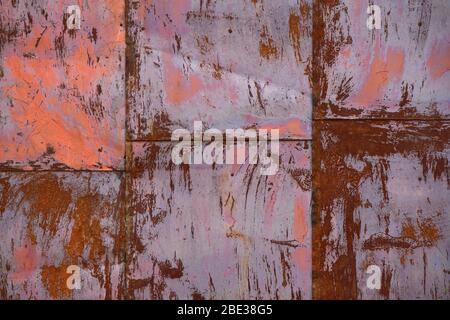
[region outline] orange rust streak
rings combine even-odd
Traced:
[[[301,56],[300,43],[300,18],[297,14],[291,13],[289,19],[289,35],[291,42],[292,45],[294,49],[295,57],[297,62],[300,63],[302,58]]]
[[[47,289],[49,293],[51,298],[55,299],[66,298],[70,298],[72,291],[66,286],[66,281],[69,276],[66,272],[67,266],[63,265],[58,267],[49,265],[50,266],[43,266],[41,273],[42,282]]]

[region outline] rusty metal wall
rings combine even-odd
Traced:
[[[259,176],[260,165],[186,165],[178,166],[171,163],[170,155],[172,146],[171,142],[136,142],[131,145],[128,211],[132,216],[132,228],[130,248],[129,293],[133,298],[144,299],[198,299],[311,299],[311,232],[310,219],[311,177],[310,168],[311,152],[310,141],[299,142],[286,142],[280,146],[280,171],[274,176]]]
[[[120,1],[1,1],[0,20],[0,168],[0,278],[0,299],[101,299],[126,297],[124,271],[126,266],[125,181],[123,173],[125,162],[125,50],[124,3]],[[77,4],[82,12],[81,30],[67,29],[67,6]],[[67,267],[71,265],[80,266],[83,285],[82,290],[69,290]]]
[[[353,0],[171,0],[77,1],[14,0],[0,2],[0,299],[450,299],[450,169],[450,97],[448,91],[450,83],[450,4],[444,0]],[[182,128],[192,132],[194,121],[202,120],[204,128],[280,130],[279,168],[275,176],[260,175],[261,164],[174,164],[170,156],[176,142],[171,140],[172,131]],[[381,29],[369,29],[366,24],[369,5],[381,7]],[[67,29],[69,5],[78,5],[81,10],[81,29]],[[69,289],[67,267],[75,265],[81,269],[81,289]],[[368,286],[371,265],[381,269],[381,288]]]
[[[315,1],[313,17],[313,82],[315,99],[313,133],[313,201],[315,208],[313,216],[313,298],[318,299],[449,299],[450,281],[449,267],[450,237],[449,219],[450,179],[449,175],[450,143],[449,127],[450,97],[448,91],[450,82],[449,11],[449,1]],[[381,29],[369,29],[365,23],[374,9],[368,9],[372,4],[380,8]],[[373,268],[378,268],[381,275],[381,285],[374,289],[369,283]]]
[[[311,228],[310,224],[311,172],[311,135],[312,91],[308,74],[311,57],[312,1],[293,1],[283,2],[232,1],[130,1],[127,13],[127,85],[128,119],[129,159],[130,170],[128,212],[132,217],[131,251],[129,293],[133,298],[184,299],[311,299]],[[282,141],[280,147],[280,169],[275,176],[263,176],[259,174],[260,167],[253,165],[190,165],[176,166],[171,163],[171,132],[179,127],[191,131],[195,120],[202,120],[205,129],[249,128],[262,129],[279,128]]]
[[[312,0],[295,0],[283,1],[283,5],[276,1],[194,1],[130,1],[127,16],[129,62],[128,69],[128,138],[135,140],[170,139],[171,132],[178,128],[191,129],[194,120],[202,120],[207,128],[280,128],[281,137],[292,139],[311,139],[311,89],[307,74],[311,56]]]
[[[316,298],[375,299],[383,298],[390,299],[448,299],[450,261],[448,253],[450,248],[449,231],[450,222],[448,209],[450,180],[448,169],[450,129],[448,122],[392,121],[323,121],[315,124],[317,139],[314,149],[314,160],[316,165],[321,167],[320,173],[315,172],[314,185],[316,210],[313,245],[315,278],[314,282]],[[367,287],[367,268],[371,265],[379,266],[382,272],[381,290],[373,290]]]

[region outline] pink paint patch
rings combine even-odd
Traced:
[[[378,45],[375,52],[375,56],[373,60],[368,74],[363,85],[356,95],[352,98],[352,102],[362,105],[369,105],[375,101],[383,92],[385,87],[391,82],[395,80],[398,81],[403,73],[405,56],[404,51],[400,49],[388,49],[386,57],[381,55]]]
[[[450,47],[447,43],[442,44],[438,43],[434,45],[429,58],[428,59],[427,64],[432,79],[435,80],[441,77],[450,70]]]
[[[236,220],[233,216],[233,213],[231,209],[225,207],[224,210],[224,219],[227,224],[231,227],[235,226]]]
[[[280,137],[286,137],[284,136],[303,138],[310,136],[310,126],[307,122],[302,120],[298,118],[292,118],[281,121],[277,120],[268,120],[263,118],[259,118],[252,115],[244,115],[244,120],[248,123],[256,124],[258,129],[264,129],[269,130],[278,129],[279,131]]]
[[[305,209],[301,198],[297,197],[295,201],[294,218],[294,228],[293,230],[294,234],[294,238],[301,243],[304,243],[305,240],[308,232],[308,227],[305,213]]]
[[[23,247],[20,247],[15,250],[14,254],[15,268],[15,272],[11,274],[11,278],[14,283],[20,283],[29,279],[32,275],[36,269],[38,265],[39,257],[36,250],[36,246],[32,245],[28,240]]]
[[[164,70],[165,77],[164,78],[166,93],[166,99],[168,103],[175,104],[179,104],[192,98],[201,90],[203,86],[201,81],[199,77],[195,75],[191,75],[187,77],[174,65],[169,54],[163,54]]]
[[[311,256],[310,252],[308,248],[298,247],[293,253],[293,258],[295,262],[300,269],[301,270],[307,270],[310,268],[311,262]]]

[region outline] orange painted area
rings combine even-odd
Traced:
[[[305,240],[308,232],[308,227],[307,223],[306,212],[302,199],[298,196],[295,201],[294,214],[294,222],[293,231],[295,240],[303,244]]]
[[[356,95],[352,98],[352,102],[363,105],[367,105],[373,103],[377,98],[381,98],[381,96],[384,92],[385,87],[394,80],[399,80],[403,73],[405,56],[403,49],[388,49],[387,53],[385,57],[381,54],[380,49],[377,47],[375,51],[375,56],[372,62],[367,76],[361,88]]]
[[[310,249],[308,248],[307,248],[300,247],[296,248],[292,255],[295,262],[301,271],[302,270],[307,270],[310,268],[311,260],[311,256]]]
[[[187,77],[175,66],[171,59],[170,55],[166,54],[163,54],[164,70],[164,81],[166,97],[167,102],[171,104],[179,104],[189,100],[196,96],[203,87],[203,85],[200,79],[196,74],[192,74]]]
[[[189,0],[174,0],[172,1],[171,1],[169,6],[171,9],[172,16],[175,20],[176,21],[176,25],[181,25],[185,23],[185,13],[190,9],[191,5],[191,1]]]
[[[92,68],[78,61],[85,61],[87,53],[86,48],[80,48],[73,57],[67,60],[67,75],[52,66],[57,62],[53,59],[25,59],[14,56],[8,56],[4,60],[9,73],[15,80],[13,85],[2,87],[8,97],[12,99],[14,107],[10,109],[10,114],[14,123],[26,134],[27,144],[19,148],[12,140],[7,156],[3,148],[0,152],[0,158],[12,158],[18,160],[23,160],[37,158],[46,152],[48,145],[54,146],[56,153],[52,155],[55,160],[73,168],[85,167],[99,162],[98,148],[110,145],[109,140],[110,129],[105,124],[103,133],[96,131],[95,122],[91,117],[81,110],[75,100],[58,97],[58,90],[54,89],[63,82],[65,86],[75,89],[81,96],[90,94],[94,82],[99,81],[108,71],[99,66],[97,72],[93,72]],[[121,146],[116,146],[116,149],[111,150],[114,156],[120,159],[122,150]]]
[[[116,44],[120,44],[124,45],[125,37],[125,33],[124,28],[120,27],[123,20],[123,16],[125,8],[125,2],[121,1],[111,0],[106,0],[106,6],[109,10],[106,12],[111,12],[111,16],[104,21],[108,24],[108,28],[102,28],[102,36],[106,39],[115,39]]]
[[[81,7],[82,29],[70,33],[63,25],[63,20],[56,18],[58,12],[63,15],[67,7],[65,3],[58,1],[52,4],[48,10],[54,13],[48,17],[30,14],[33,19],[29,24],[29,34],[25,37],[18,37],[9,42],[2,51],[2,66],[4,75],[0,84],[7,119],[9,124],[2,133],[4,138],[0,154],[0,162],[11,160],[22,169],[27,170],[35,169],[31,162],[39,166],[47,161],[76,169],[93,169],[108,170],[122,163],[124,148],[124,131],[125,103],[118,105],[121,86],[120,77],[124,70],[125,28],[123,24],[124,1],[107,0],[104,4],[94,7],[82,1],[74,1]]]
[[[82,94],[90,94],[95,86],[95,82],[100,82],[102,78],[112,73],[110,70],[101,64],[96,64],[90,65],[87,63],[90,57],[95,56],[95,52],[92,47],[92,45],[87,44],[87,45],[78,49],[72,56],[67,58],[66,61],[68,65],[66,70],[67,74],[66,82],[67,82],[69,88],[74,88]]]
[[[287,121],[283,123],[266,125],[261,126],[261,129],[269,129],[267,130],[279,129],[280,133],[280,136],[307,136],[308,134],[307,129],[305,125],[300,119],[296,118]]]
[[[307,222],[308,220],[306,215],[307,211],[304,206],[301,196],[297,196],[295,200],[294,211],[294,220],[293,231],[294,239],[298,241],[301,246],[296,248],[293,254],[293,258],[296,263],[301,270],[307,270],[311,262],[311,255],[310,251],[305,244],[305,240],[307,239],[308,231],[308,226]]]

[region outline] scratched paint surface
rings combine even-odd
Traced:
[[[316,1],[314,19],[314,55],[315,91],[318,102],[314,114],[317,118],[448,118],[450,114],[450,94],[448,89],[450,85],[450,23],[448,0],[409,1],[405,0],[389,1],[390,0],[368,1],[339,0],[341,1]],[[381,10],[381,30],[366,28],[367,15],[367,6],[377,4]]]
[[[449,122],[341,121],[315,123],[314,167],[321,169],[315,172],[313,185],[317,210],[314,217],[313,242],[314,253],[313,260],[315,298],[361,299],[448,299],[450,290],[450,214],[449,210],[450,188],[450,175],[448,163],[450,158],[450,127]],[[371,290],[366,287],[367,276],[365,272],[368,266],[375,264],[382,268],[382,285],[380,290]]]
[[[260,165],[218,165],[214,167],[205,165],[183,166],[172,165],[170,158],[171,143],[151,143],[133,143],[131,155],[128,214],[132,217],[129,277],[128,281],[130,297],[158,299],[307,299],[311,299],[310,186],[310,142],[290,142],[280,145],[280,170],[276,176],[259,176]]]
[[[0,155],[0,168],[4,170],[13,169],[27,170],[42,169],[87,169],[106,170],[123,168],[125,127],[124,71],[125,35],[123,24],[124,4],[120,1],[80,2],[82,21],[80,30],[67,30],[66,20],[68,16],[65,12],[68,5],[72,5],[74,1],[28,1],[2,1],[0,15],[0,134],[1,138]]]
[[[170,139],[171,132],[177,128],[190,128],[194,120],[202,120],[207,128],[279,128],[282,138],[311,138],[311,92],[308,75],[311,53],[311,25],[312,1],[283,0],[283,5],[275,1],[209,1],[178,0],[172,1],[129,1],[127,17],[128,40],[127,55],[129,63],[127,70],[129,115],[129,139],[148,140]]]
[[[115,173],[52,173],[48,172],[32,173],[0,173],[0,271],[0,299],[93,299],[120,298],[125,293],[123,280],[125,232],[124,186],[120,175]],[[82,286],[81,290],[69,290],[66,284],[68,276],[66,270],[69,265],[75,265],[81,268]]]
[[[366,26],[368,1],[335,0],[225,1],[206,0],[46,1],[1,1],[0,29],[0,299],[364,299],[450,299],[450,195],[449,58],[449,3],[443,0],[379,0],[383,29],[370,31]],[[260,165],[174,165],[171,159],[171,132],[182,127],[191,131],[195,120],[201,120],[205,128],[231,129],[236,128],[281,129],[280,167],[275,176],[260,176]],[[81,30],[67,30],[65,8],[76,3],[81,7]],[[68,265],[80,266],[82,290],[69,290],[66,285]],[[381,290],[368,289],[366,269],[373,264],[382,269]]]

